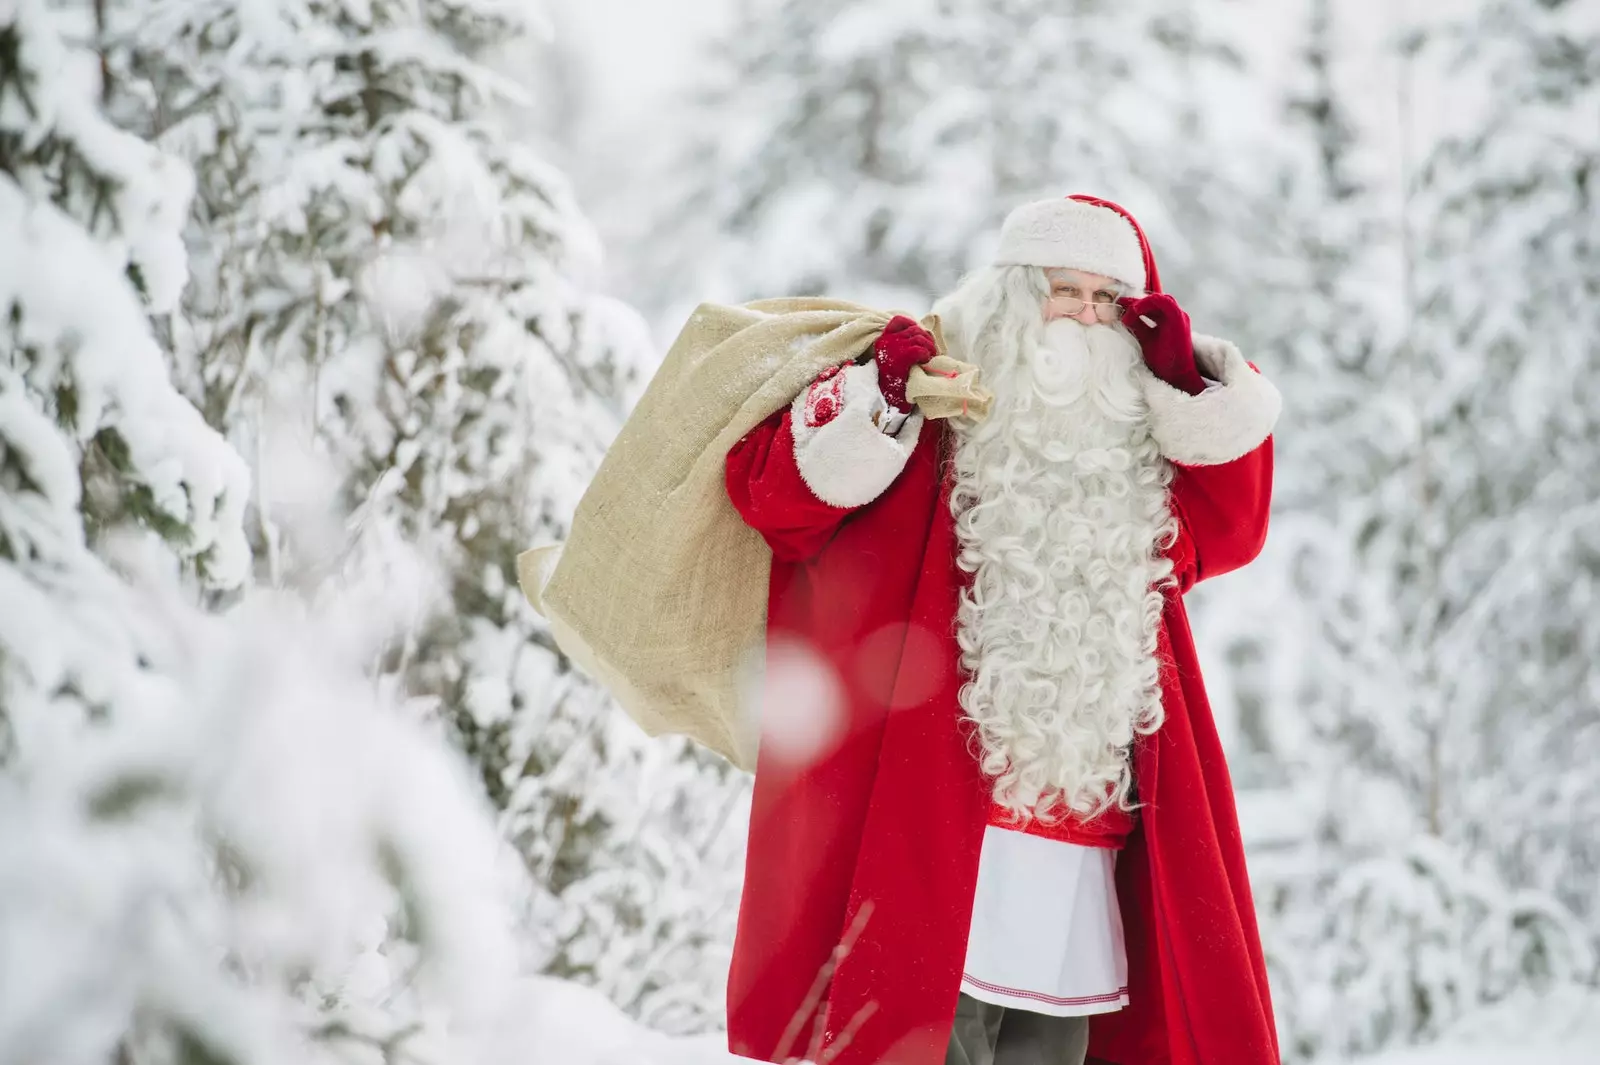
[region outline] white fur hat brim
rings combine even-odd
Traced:
[[[1147,287],[1144,251],[1138,232],[1126,217],[1108,208],[1067,198],[1028,202],[1012,211],[1003,224],[995,265],[1020,265],[1074,269],[1110,277],[1140,291]]]

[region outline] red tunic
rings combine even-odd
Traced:
[[[927,423],[904,470],[881,497],[858,509],[831,506],[816,499],[797,469],[788,410],[749,434],[727,457],[727,488],[738,511],[773,547],[768,642],[805,640],[832,665],[846,693],[846,726],[842,738],[808,764],[794,765],[763,743],[756,779],[746,873],[728,996],[729,1042],[733,1052],[772,1062],[821,1054],[837,1065],[942,1065],[958,996],[981,845],[992,802],[961,722],[955,619],[963,580],[941,458],[948,441],[943,423]],[[1117,880],[1130,966],[1130,1006],[1091,1020],[1091,1059],[1122,1065],[1275,1065],[1279,1061],[1267,983],[1228,772],[1203,687],[1181,595],[1197,581],[1244,565],[1260,551],[1266,532],[1272,465],[1271,440],[1221,466],[1178,466],[1171,493],[1180,533],[1170,552],[1178,584],[1167,600],[1160,636],[1165,725],[1136,747],[1134,768],[1143,809],[1118,863]],[[763,715],[782,713],[771,692]]]

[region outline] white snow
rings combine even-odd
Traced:
[[[1351,1060],[1350,1065],[1596,1065],[1600,1060],[1600,996],[1592,989],[1565,986],[1541,997],[1516,997],[1466,1019],[1435,1044]]]

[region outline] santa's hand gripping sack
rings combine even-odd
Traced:
[[[1280,1057],[1230,781],[1197,664],[1182,595],[1197,582],[1251,562],[1266,537],[1278,392],[1228,342],[1191,334],[1187,316],[1162,288],[1143,232],[1121,207],[1087,196],[1025,204],[1005,221],[998,257],[935,307],[949,355],[980,368],[994,401],[987,419],[927,419],[906,400],[907,377],[934,354],[934,339],[910,319],[896,318],[871,342],[871,356],[829,367],[730,448],[725,467],[727,498],[771,550],[760,740],[747,866],[728,1000],[730,1049],[760,1060],[823,1059],[839,1065],[1010,1065],[1096,1061],[1130,1065],[1276,1065]],[[827,721],[794,721],[810,697],[821,686],[832,693]],[[796,686],[794,662],[819,674]]]

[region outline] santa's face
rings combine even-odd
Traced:
[[[1111,323],[1120,319],[1121,310],[1116,301],[1127,293],[1126,286],[1107,276],[1071,269],[1053,268],[1045,271],[1050,294],[1044,306],[1044,318],[1046,322],[1062,319],[1072,319],[1086,326]]]

